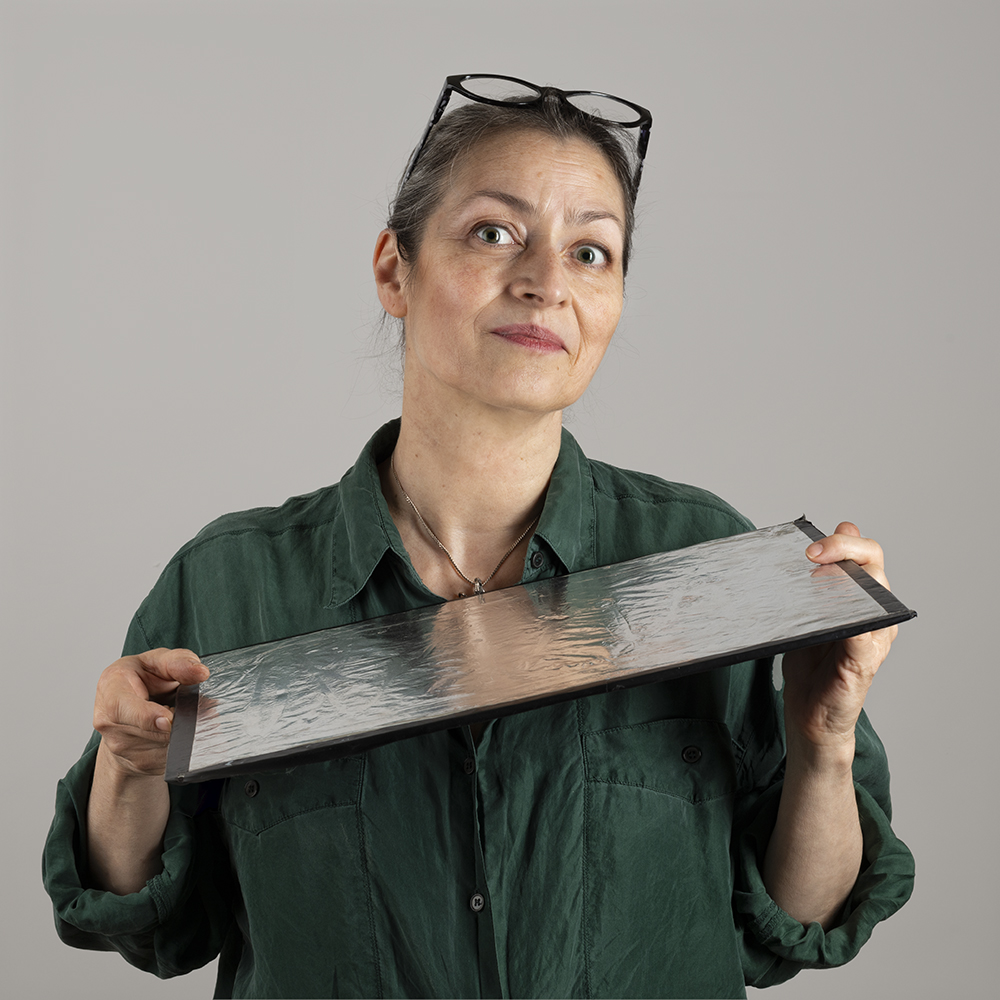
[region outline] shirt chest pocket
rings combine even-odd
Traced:
[[[360,800],[364,758],[359,755],[315,764],[302,765],[285,771],[260,773],[229,779],[223,792],[220,805],[222,818],[227,826],[252,834],[259,835],[293,819],[331,808],[356,807]]]
[[[601,914],[629,911],[654,894],[662,904],[642,918],[665,920],[662,933],[669,933],[669,915],[682,907],[700,909],[711,922],[730,910],[730,849],[736,776],[728,729],[717,722],[693,719],[670,719],[585,734],[585,854],[591,915],[601,923]]]
[[[219,803],[224,835],[239,892],[233,904],[237,925],[251,946],[244,949],[234,988],[235,996],[379,996],[377,953],[370,926],[371,901],[368,886],[360,808],[365,756],[357,756],[294,767],[286,771],[246,775],[228,780]]]
[[[709,996],[694,973],[702,964],[693,962],[691,955],[711,955],[716,984],[741,971],[733,949],[731,840],[737,778],[730,733],[724,724],[700,719],[668,719],[582,734],[585,777],[584,884],[584,951],[592,995],[662,996],[662,983],[673,983],[678,996]],[[650,945],[645,959],[637,959],[638,950],[622,946],[631,938],[622,928],[641,929],[641,939]],[[728,964],[725,975],[717,971]]]

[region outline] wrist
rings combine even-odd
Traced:
[[[114,754],[103,740],[98,748],[95,764],[94,781],[117,797],[148,794],[147,790],[164,784],[163,774],[151,774],[139,770],[129,761]]]
[[[791,774],[837,778],[851,777],[855,752],[855,739],[853,732],[848,736],[840,738],[815,741],[800,735],[788,733],[786,743],[786,777]]]

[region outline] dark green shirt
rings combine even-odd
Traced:
[[[167,977],[220,957],[218,996],[594,996],[729,997],[786,979],[801,968],[841,964],[854,956],[878,922],[904,903],[912,888],[913,858],[889,828],[888,774],[882,746],[864,716],[859,725],[854,769],[865,842],[863,868],[839,926],[827,931],[793,921],[767,895],[759,874],[780,791],[784,752],[780,705],[769,663],[747,664],[532,710],[489,723],[477,748],[467,728],[422,735],[353,757],[172,790],[173,806],[164,841],[163,870],[138,893],[122,897],[88,888],[85,813],[96,739],[58,787],[56,813],[43,860],[60,936],[74,946],[119,950],[130,962]],[[376,463],[389,453],[399,430],[396,422],[381,429],[339,484],[270,508],[228,515],[212,523],[172,559],[132,622],[124,652],[182,645],[206,654],[435,603],[410,564],[380,491]],[[588,461],[567,432],[525,563],[525,583],[745,531],[750,523],[706,491]]]

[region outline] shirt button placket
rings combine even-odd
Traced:
[[[480,986],[477,996],[504,996],[500,972],[500,964],[491,906],[488,902],[490,881],[487,875],[481,825],[489,822],[491,810],[490,803],[495,799],[489,794],[493,772],[488,758],[477,753],[469,743],[465,757],[471,760],[473,771],[467,786],[470,795],[471,817],[471,846],[474,856],[475,873],[466,885],[470,894],[466,898],[470,913],[470,919],[474,919],[477,944]],[[467,766],[463,759],[463,769]]]

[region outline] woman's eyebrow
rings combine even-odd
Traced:
[[[465,200],[465,204],[481,197],[497,200],[507,205],[520,213],[529,215],[535,213],[535,207],[523,198],[507,192],[489,189],[475,191]]]
[[[577,225],[584,225],[588,223],[607,219],[616,223],[620,229],[624,232],[624,224],[617,214],[609,211],[601,210],[582,210],[568,214],[567,221]]]
[[[495,199],[507,205],[516,211],[526,215],[532,215],[536,213],[536,207],[519,196],[499,190],[488,189],[473,192],[464,202],[466,204],[480,197]],[[607,219],[616,223],[623,232],[625,227],[623,222],[619,216],[612,211],[592,209],[567,212],[566,221],[571,224],[582,225]]]

